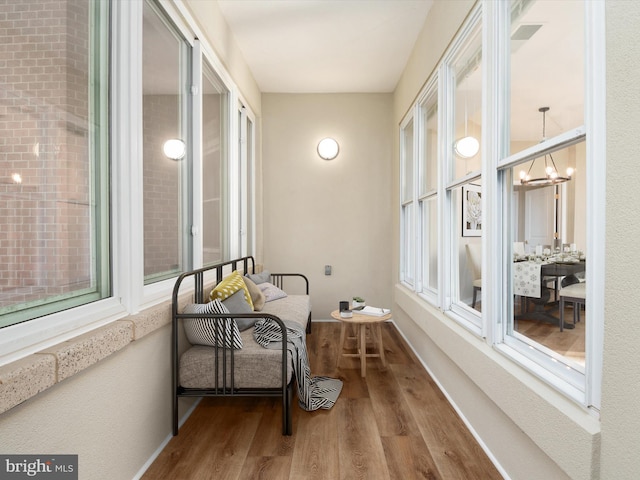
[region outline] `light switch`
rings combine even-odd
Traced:
[[[331,275],[332,273],[332,269],[331,265],[325,265],[325,275]]]

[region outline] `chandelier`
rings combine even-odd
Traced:
[[[566,176],[561,176],[559,173],[554,160],[551,154],[544,154],[545,172],[545,176],[543,177],[531,178],[530,173],[537,159],[534,159],[526,173],[524,170],[520,171],[520,181],[522,185],[539,186],[553,185],[565,182],[571,180],[571,177],[574,172],[574,169],[570,167],[566,169]],[[542,114],[543,118],[542,129],[542,142],[546,140],[546,113],[551,108],[547,107],[542,107],[538,109]]]

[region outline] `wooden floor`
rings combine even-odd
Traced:
[[[566,328],[561,332],[558,326],[547,323],[534,320],[518,320],[516,324],[516,329],[518,332],[575,362],[576,363],[585,366],[585,342],[586,334],[585,327],[587,320],[587,316],[584,310],[581,310],[580,321],[575,324],[575,328],[571,329]],[[573,323],[573,305],[568,303],[565,308],[564,317],[565,323]],[[549,314],[559,318],[560,314],[558,305],[553,306],[549,306],[546,310]]]
[[[390,322],[383,325],[383,339],[388,367],[385,372],[380,370],[380,359],[368,358],[366,379],[361,379],[358,359],[342,357],[339,369],[336,364],[340,327],[338,322],[322,322],[313,324],[313,333],[307,337],[312,375],[324,375],[342,379],[344,383],[343,391],[332,409],[306,413],[295,404],[293,416],[293,436],[281,436],[281,407],[278,399],[203,399],[191,416],[144,475],[143,479],[208,479],[323,480],[352,479],[382,480],[443,479],[448,480],[501,479],[501,476]]]
[[[574,329],[565,329],[561,332],[559,326],[535,320],[517,320],[515,330],[533,340],[580,365],[585,366],[585,343],[586,333],[585,328],[587,320],[587,314],[583,308],[580,315],[580,321],[576,323]],[[567,302],[564,314],[565,323],[573,323],[573,305]],[[554,317],[559,318],[559,305],[555,304],[545,308],[545,311]],[[474,308],[479,311],[482,311],[481,304],[479,301]],[[520,305],[517,301],[515,306],[516,312],[520,312]]]

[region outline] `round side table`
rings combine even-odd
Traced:
[[[384,349],[382,341],[381,327],[381,323],[391,318],[391,313],[381,316],[376,316],[360,314],[356,311],[351,312],[353,313],[352,318],[343,318],[340,314],[340,310],[336,310],[331,313],[332,318],[339,320],[341,323],[340,348],[337,363],[338,366],[342,356],[349,357],[359,357],[361,365],[361,376],[366,377],[366,357],[379,357],[381,361],[383,368],[386,368],[386,362],[384,354]],[[348,325],[353,325],[356,330],[356,336],[347,338],[355,338],[358,345],[358,353],[343,353],[345,341],[347,340],[346,329]],[[377,349],[377,353],[366,353],[366,326],[370,327],[372,341]]]

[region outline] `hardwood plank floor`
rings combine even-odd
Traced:
[[[575,328],[571,329],[566,328],[561,332],[558,326],[536,320],[518,320],[515,326],[515,330],[533,340],[580,365],[585,366],[585,353],[586,325],[588,313],[581,309],[580,321],[575,324]],[[573,305],[568,302],[564,312],[565,322],[570,323],[573,321]],[[558,319],[560,315],[558,304],[552,305],[551,304],[544,309],[550,314]],[[516,312],[520,312],[520,305],[517,301],[515,308]],[[481,305],[479,301],[474,309],[481,311]]]
[[[305,412],[295,405],[293,417],[293,436],[281,436],[281,412],[279,399],[251,398],[223,399],[205,398],[145,474],[143,479],[199,479],[332,480],[336,479],[397,480],[427,479],[460,480],[476,479],[487,480],[502,478],[446,399],[391,323],[382,325],[383,340],[388,367],[382,371],[379,358],[367,358],[367,378],[361,378],[359,359],[343,357],[336,366],[341,325],[336,322],[321,322],[313,324],[313,332],[307,339],[312,374],[341,378],[345,384],[340,397],[331,410]]]

